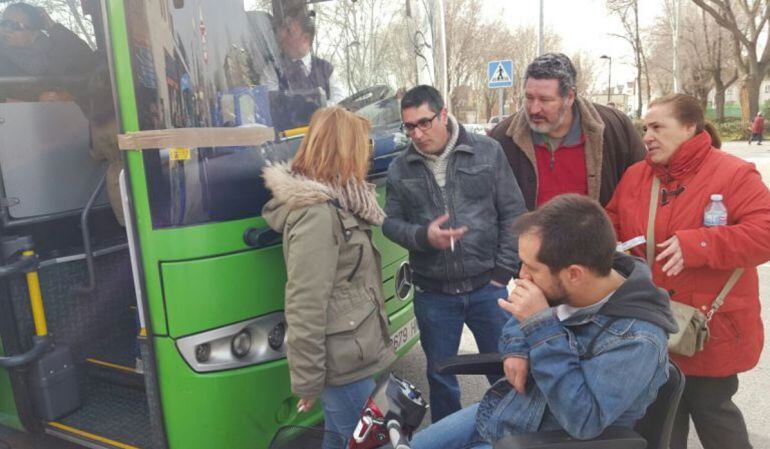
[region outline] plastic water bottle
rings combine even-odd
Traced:
[[[727,225],[727,210],[722,201],[724,197],[720,194],[713,194],[710,196],[711,202],[706,208],[704,214],[704,226],[710,227]]]

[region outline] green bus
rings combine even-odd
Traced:
[[[27,5],[0,0],[0,347],[0,446],[172,449],[221,448],[265,448],[281,426],[318,424],[321,410],[299,415],[290,388],[284,345],[286,326],[282,312],[285,275],[279,235],[268,229],[259,212],[269,197],[259,173],[267,163],[288,160],[295,152],[310,113],[317,107],[337,102],[369,118],[373,124],[372,140],[375,150],[370,178],[382,192],[388,163],[409,143],[399,129],[398,93],[418,83],[446,86],[442,0],[27,0]],[[333,67],[335,99],[328,89],[297,89],[271,86],[266,80],[283,52],[277,29],[290,11],[299,12],[314,25],[313,53]],[[393,343],[402,356],[418,341],[406,252],[378,233],[374,234],[383,257],[383,279]]]

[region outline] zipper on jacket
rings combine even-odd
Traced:
[[[359,252],[358,256],[357,261],[352,271],[348,277],[347,276],[347,281],[350,283],[357,272],[361,264],[363,255],[363,245],[358,245]]]
[[[432,171],[422,162],[421,164],[423,169],[426,173],[429,181],[428,186],[430,193],[431,202],[435,208],[434,210],[439,211],[439,213],[449,213],[449,203],[448,199],[444,199],[439,186]],[[442,256],[444,260],[445,273],[449,279],[449,259],[447,255],[448,251],[444,250],[442,252]],[[450,154],[450,159],[447,164],[447,170],[445,179],[447,184],[449,182],[450,165],[453,158],[454,154]],[[452,223],[452,216],[450,213],[450,227]],[[437,198],[441,200],[444,204],[438,203]]]

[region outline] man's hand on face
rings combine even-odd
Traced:
[[[449,220],[449,214],[444,214],[431,222],[428,227],[428,240],[431,246],[437,249],[446,249],[452,247],[452,239],[456,244],[462,237],[468,231],[468,227],[464,226],[456,229],[442,229],[440,226]]]
[[[528,359],[513,356],[504,359],[503,364],[505,376],[507,380],[519,394],[525,394],[525,388],[529,370],[529,363]]]
[[[515,287],[509,295],[508,299],[497,299],[500,307],[512,314],[520,323],[533,315],[549,307],[545,295],[541,289],[531,281],[526,279],[515,279]]]

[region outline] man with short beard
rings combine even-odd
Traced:
[[[513,315],[503,330],[499,345],[505,376],[491,387],[480,402],[460,410],[417,433],[411,443],[411,449],[491,449],[495,442],[507,436],[542,431],[563,430],[575,439],[592,439],[611,426],[633,428],[657,395],[659,388],[666,382],[668,370],[667,334],[676,331],[668,294],[653,284],[650,270],[644,261],[615,251],[615,234],[608,216],[597,202],[577,193],[556,197],[536,210],[519,217],[511,232],[517,235],[522,266],[515,287],[507,299],[498,300],[499,306]]]
[[[565,193],[577,193],[587,195],[605,205],[610,199],[624,171],[634,163],[645,158],[645,149],[640,136],[629,119],[619,110],[587,101],[576,94],[576,70],[568,57],[560,53],[549,53],[538,57],[528,66],[525,75],[525,100],[519,112],[500,122],[491,133],[491,137],[501,143],[522,192],[528,209],[532,210],[555,196]]]

